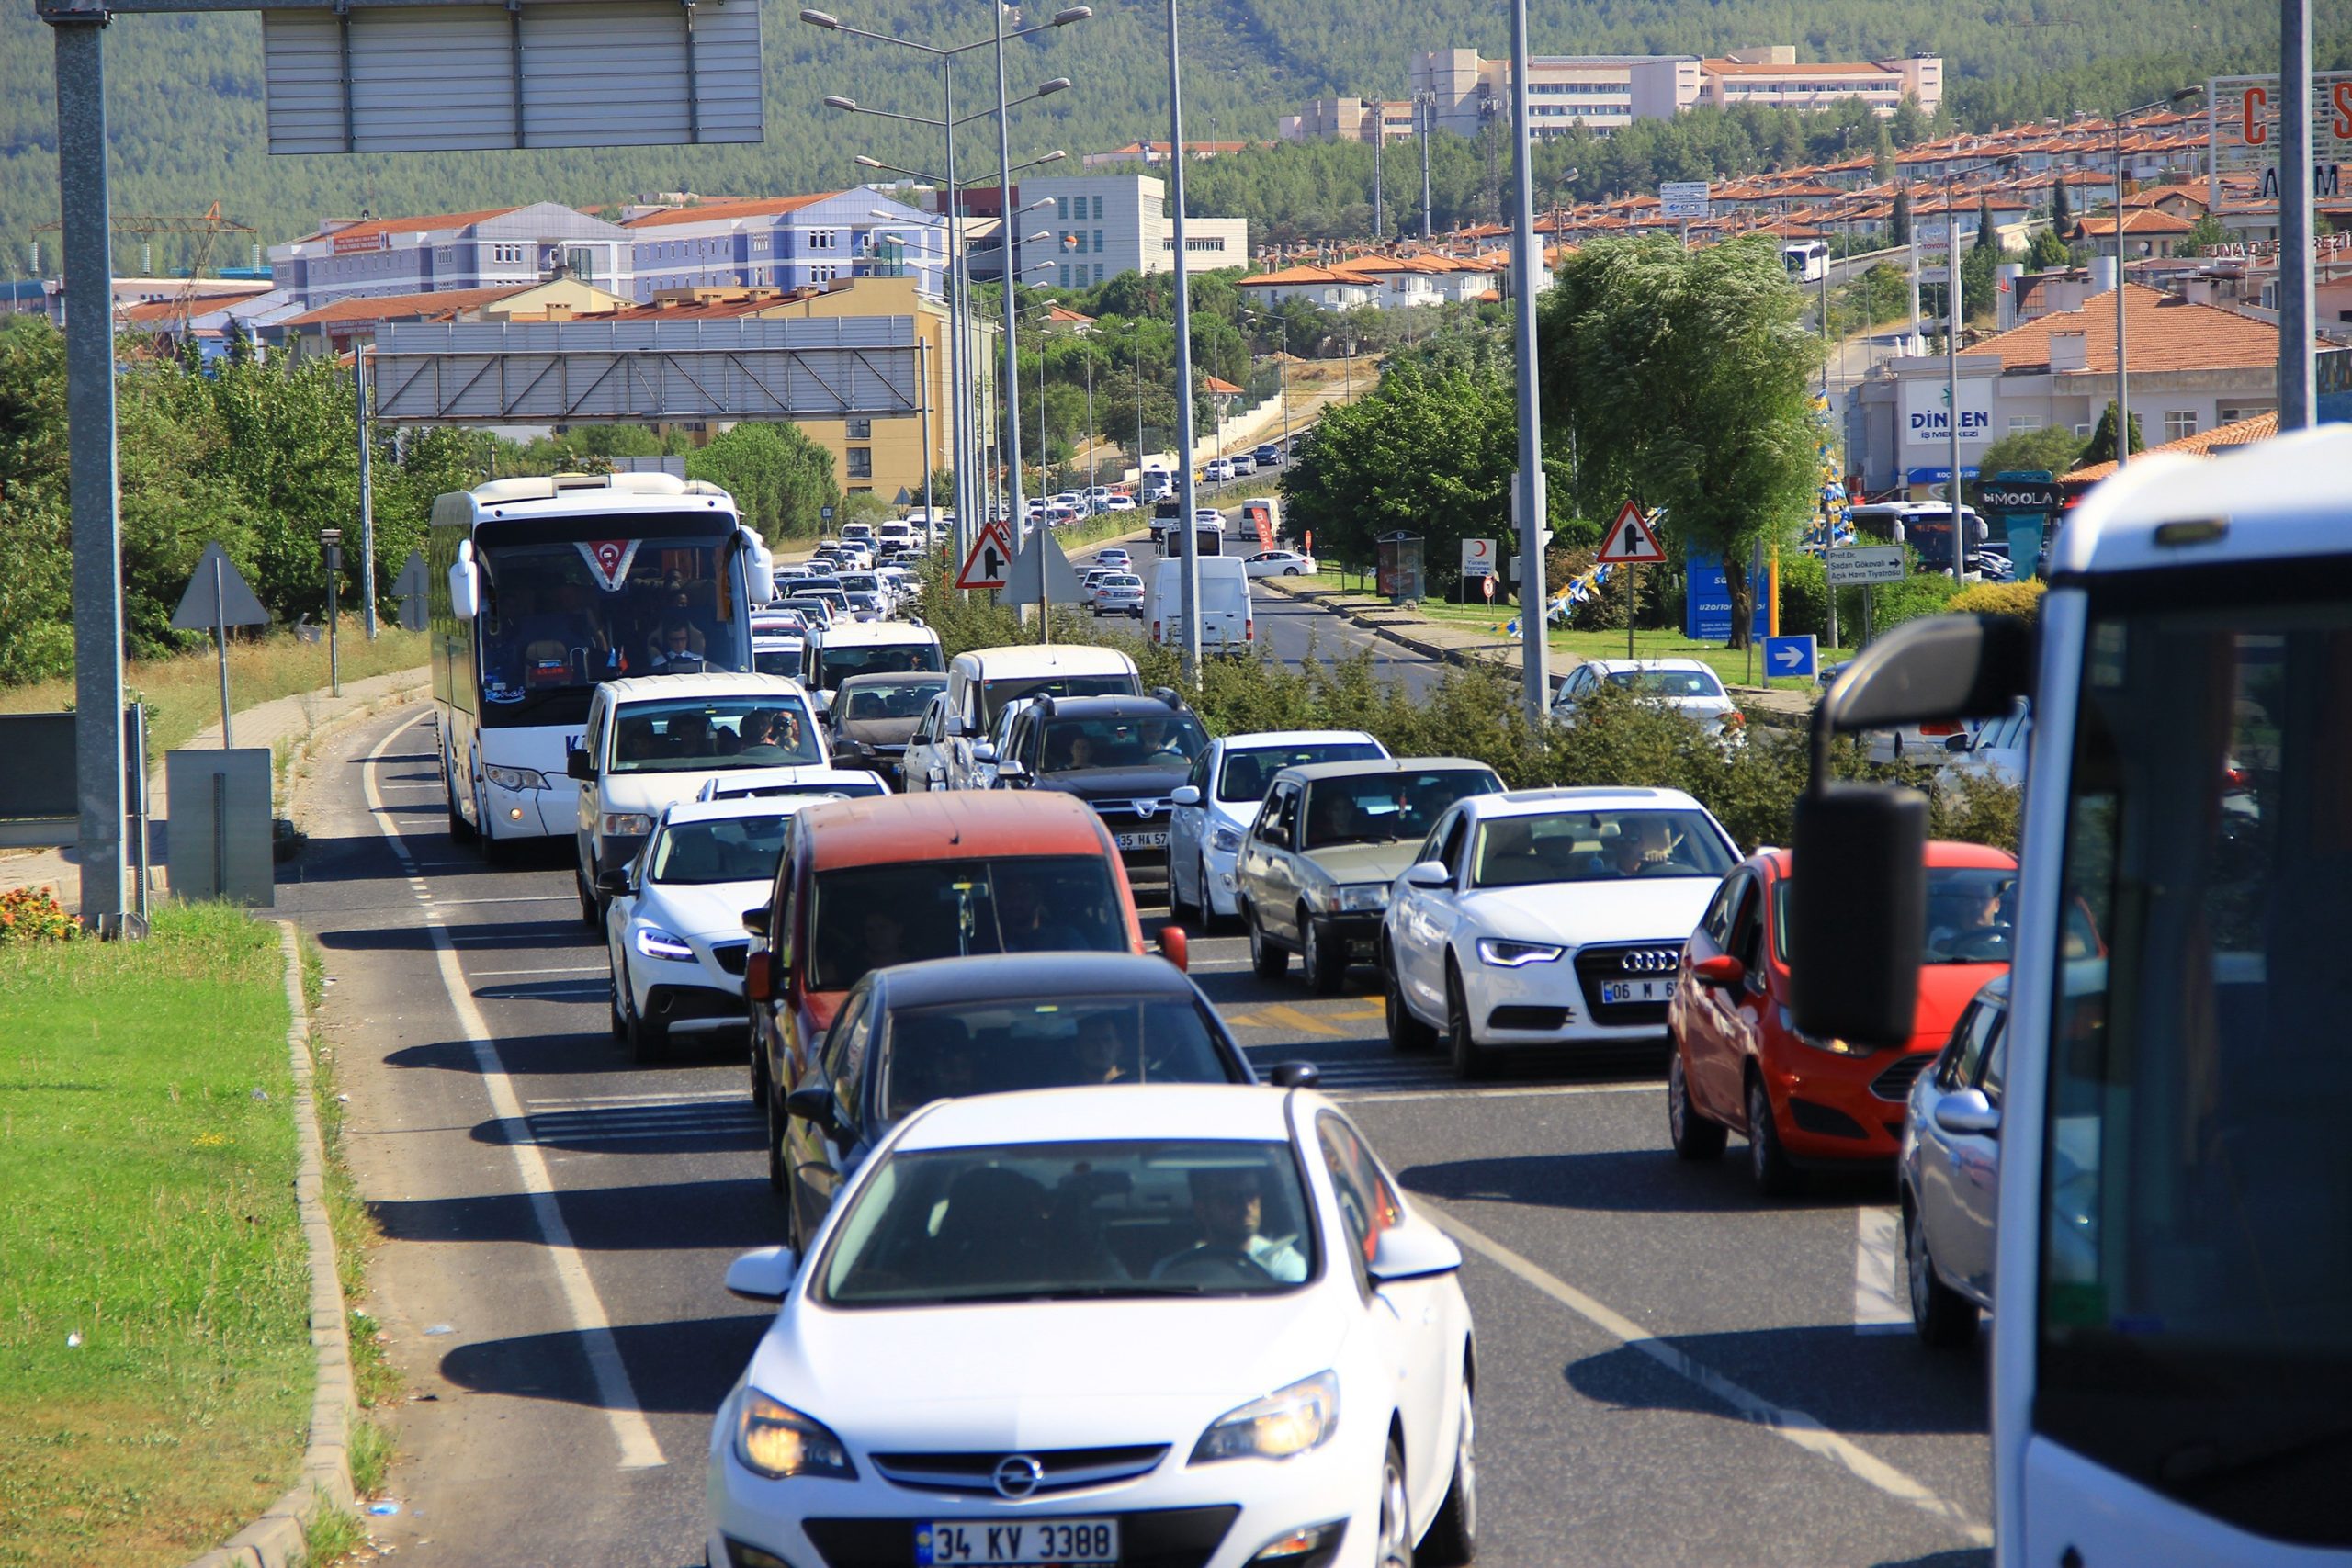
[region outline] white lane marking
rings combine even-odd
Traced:
[[[534,1098],[527,1101],[537,1115],[539,1108],[568,1107],[686,1105],[743,1103],[748,1112],[757,1111],[741,1092],[714,1092],[706,1091],[599,1096]]]
[[[470,977],[477,980],[497,977],[582,974],[608,974],[608,964],[540,967],[503,970],[478,970],[471,972]]]
[[[1903,1248],[1899,1211],[1894,1207],[1873,1206],[1859,1210],[1853,1308],[1855,1332],[1864,1335],[1910,1332],[1912,1323],[1907,1298],[1898,1287],[1898,1269]]]
[[[610,1319],[562,1213],[543,1155],[526,1137],[517,1137],[509,1145],[573,1324],[582,1339],[598,1394],[620,1452],[620,1469],[636,1470],[665,1466],[666,1461],[636,1395],[612,1331]],[[427,910],[425,928],[433,939],[441,980],[461,1030],[468,1035],[494,1115],[518,1133],[527,1130],[523,1108],[495,1044],[494,1035],[476,1005],[451,940],[436,911]],[[394,853],[409,870],[412,857],[399,828],[383,813],[375,774],[385,750],[413,725],[395,728],[377,745],[361,774],[367,801]]]
[[[1464,1100],[1661,1092],[1661,1087],[1654,1083],[1634,1083],[1630,1084],[1551,1085],[1380,1092],[1377,1096],[1383,1102],[1430,1100]]]
[[[1866,1483],[1955,1529],[1974,1546],[1989,1546],[1994,1539],[1988,1527],[1912,1476],[1833,1430],[1809,1413],[1772,1403],[1693,1358],[1519,1254],[1417,1195],[1414,1201],[1459,1242],[1505,1269],[1623,1345],[1691,1382],[1746,1418],[1804,1450],[1836,1464]]]

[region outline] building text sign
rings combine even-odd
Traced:
[[[2214,77],[2208,85],[2208,114],[2211,152],[2211,206],[2216,213],[2277,206],[2281,193],[2278,164],[2279,84],[2277,74]],[[2352,169],[2352,72],[2314,72],[2310,132],[2315,191],[2320,199],[2335,199],[2343,194]]]
[[[1948,449],[1951,432],[1945,378],[1938,377],[1902,380],[1900,403],[1904,445],[1917,448]],[[1960,441],[1963,448],[1981,448],[1991,439],[1993,384],[1992,378],[1964,379],[1959,385]]]

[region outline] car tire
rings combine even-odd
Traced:
[[[769,1189],[773,1196],[790,1204],[790,1196],[787,1166],[785,1152],[786,1116],[780,1095],[770,1094],[765,1101],[765,1113]]]
[[[1414,1544],[1402,1452],[1392,1436],[1385,1450],[1379,1488],[1375,1528],[1374,1568],[1413,1568]]]
[[[1294,577],[1302,575],[1298,568],[1285,568],[1282,574],[1287,577]]]
[[[1335,942],[1325,922],[1318,921],[1302,910],[1299,917],[1302,934],[1302,965],[1307,984],[1319,996],[1335,996],[1341,990],[1350,962],[1344,942]]]
[[[1473,1386],[1465,1375],[1461,1391],[1458,1439],[1450,1487],[1417,1551],[1415,1561],[1445,1568],[1464,1568],[1476,1560],[1477,1543],[1477,1502],[1475,1438],[1475,1405]]]
[[[628,983],[623,971],[616,966],[612,971],[608,1004],[610,1015],[610,1032],[616,1041],[628,1039],[628,1026],[621,1004],[621,996]]]
[[[1759,1196],[1779,1197],[1791,1193],[1797,1186],[1798,1175],[1782,1148],[1768,1092],[1759,1075],[1749,1077],[1747,1107],[1751,1179]]]
[[[1182,896],[1175,860],[1171,857],[1168,873],[1168,896],[1170,922],[1191,931],[1200,930],[1196,917],[1199,906],[1185,899]]]
[[[1385,1025],[1391,1049],[1403,1053],[1420,1053],[1429,1050],[1435,1043],[1435,1032],[1411,1013],[1403,997],[1403,984],[1391,952],[1384,952],[1382,963]]]
[[[1679,1047],[1670,1045],[1667,1091],[1669,1140],[1676,1155],[1686,1162],[1702,1163],[1719,1159],[1726,1146],[1727,1128],[1701,1115],[1690,1101],[1682,1055]]]
[[[634,1059],[640,1064],[657,1063],[666,1059],[669,1048],[669,1038],[665,1026],[647,1021],[632,1003],[628,1012],[628,1040]]]
[[[1976,1336],[1980,1317],[1974,1304],[1943,1283],[1935,1272],[1923,1225],[1913,1204],[1905,1202],[1902,1213],[1909,1303],[1915,1332],[1924,1345],[1936,1349],[1957,1349],[1971,1344]]]
[[[447,803],[448,834],[454,845],[468,845],[474,841],[476,831],[475,826],[465,818],[456,800],[454,787],[449,782],[454,775],[444,761],[445,796]]]
[[[1287,974],[1289,962],[1289,953],[1266,937],[1253,907],[1245,905],[1242,913],[1248,931],[1250,958],[1255,975],[1261,980],[1280,980]]]
[[[605,927],[604,912],[596,897],[575,863],[575,890],[579,900],[582,924],[588,930],[601,931]]]
[[[1461,1081],[1474,1081],[1486,1077],[1489,1072],[1490,1054],[1476,1043],[1472,1036],[1468,1007],[1458,972],[1448,964],[1446,1029],[1453,1075]]]

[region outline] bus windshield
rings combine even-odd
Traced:
[[[2352,1435],[2352,1035],[2346,1032],[2344,940],[2352,874],[2352,561],[2268,570],[2235,602],[2211,576],[2112,587],[2091,603],[2067,800],[2063,893],[2107,939],[2103,962],[2072,949],[2050,1031],[2034,1428],[2104,1467],[2260,1536],[2306,1546],[2352,1546],[2339,1490]]]

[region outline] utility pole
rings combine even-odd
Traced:
[[[1906,353],[1916,353],[1923,346],[1920,342],[1922,321],[1918,235],[1918,215],[1914,203],[1906,236],[1908,273],[1909,341],[1905,345]]]
[[[1169,197],[1171,204],[1174,305],[1174,367],[1178,446],[1178,494],[1181,548],[1180,599],[1183,668],[1188,678],[1197,685],[1201,676],[1202,640],[1198,604],[1199,584],[1197,529],[1193,514],[1196,499],[1193,460],[1193,422],[1188,269],[1186,242],[1180,38],[1177,0],[1167,0],[1170,139]]]
[[[1374,197],[1374,237],[1376,245],[1385,242],[1385,214],[1383,175],[1383,159],[1385,149],[1385,100],[1364,100],[1374,109],[1374,131],[1375,175]]]
[[[1964,558],[1960,449],[1961,410],[1958,398],[1957,364],[1962,317],[1961,266],[1956,203],[1949,180],[1945,187],[1948,249],[1947,300],[1948,310],[1948,423],[1951,536],[1953,541],[1953,568],[1956,575]]]
[[[1519,471],[1516,484],[1522,560],[1520,592],[1525,705],[1528,721],[1540,728],[1548,712],[1546,594],[1543,551],[1544,523],[1535,311],[1536,279],[1540,254],[1534,231],[1532,131],[1529,79],[1531,65],[1527,0],[1511,0],[1511,121],[1514,148],[1512,224]]]
[[[355,383],[357,403],[358,457],[358,486],[362,554],[363,624],[368,640],[376,640],[378,626],[375,535],[372,503],[372,412],[368,366],[369,344],[361,342],[354,347]]]
[[[1010,536],[1018,543],[1025,537],[1026,521],[1022,501],[1014,286],[1018,266],[1016,219],[1010,179],[1009,113],[1004,31],[1004,6],[993,6],[998,104],[997,126],[1000,157],[999,182],[1004,327],[1005,418],[1004,423]]]
[[[1436,93],[1427,89],[1415,93],[1414,101],[1418,111],[1421,163],[1421,237],[1425,243],[1432,239],[1430,161],[1430,121],[1433,118],[1436,102]]]
[[[2313,186],[2311,136],[2312,26],[2309,0],[2281,0],[2279,149],[2280,200],[2278,298],[2279,337],[2278,431],[2308,428],[2315,420],[2316,391],[2312,329],[2315,306],[2313,277]]]

